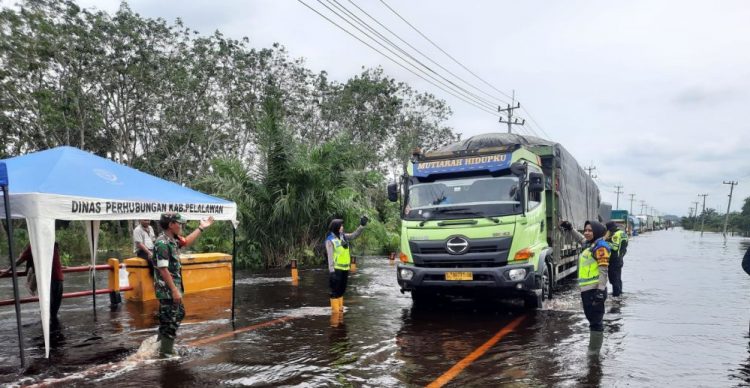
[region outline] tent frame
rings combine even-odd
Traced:
[[[24,341],[21,317],[17,269],[13,251],[13,242],[12,221],[10,211],[9,192],[8,188],[9,184],[7,177],[6,167],[4,163],[0,163],[0,187],[2,191],[5,213],[6,229],[8,241],[8,245],[9,259],[11,267],[15,309],[17,325],[18,342],[21,367],[25,367]]]

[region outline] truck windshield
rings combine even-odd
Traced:
[[[520,213],[521,208],[518,196],[518,178],[513,176],[504,176],[502,177],[481,177],[454,179],[449,179],[426,183],[417,183],[410,186],[408,199],[403,218],[413,220],[471,218],[485,216],[494,217]]]

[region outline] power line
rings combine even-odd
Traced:
[[[487,108],[490,109],[494,108],[494,105],[471,95],[472,94],[461,91],[459,87],[452,87],[431,75],[427,72],[405,58],[357,26],[348,19],[337,12],[320,0],[317,0],[320,4],[334,14],[365,36],[415,69],[433,80],[448,88],[450,88],[455,92],[460,94],[464,97],[471,100],[476,104],[483,105]],[[422,63],[410,56],[412,60],[421,66],[427,68],[429,72],[434,72]]]
[[[535,126],[539,128],[542,133],[549,139],[551,140],[551,137],[542,127],[534,118],[531,114],[525,107],[521,107],[521,110],[526,113],[526,114],[530,120]]]
[[[347,19],[318,0],[322,5],[362,33],[383,47],[396,55],[401,59],[406,61],[405,59],[383,45],[382,42],[384,42],[410,59],[417,64],[464,93],[464,96],[469,96],[478,102],[486,104],[494,107],[495,102],[479,96],[454,82],[425,64],[405,50],[356,14],[351,10],[336,0],[326,0],[329,4],[348,16],[349,20]],[[496,100],[496,97],[475,86],[451,71],[424,53],[394,32],[351,0],[347,0],[356,8],[374,22],[429,61],[470,87]],[[351,23],[350,20],[354,21],[360,26],[366,29],[377,37],[370,36],[359,28]],[[539,136],[533,128],[524,129],[524,132]]]
[[[397,55],[397,54],[381,43],[384,41],[389,45],[429,72],[440,78],[476,101],[494,107],[495,103],[477,95],[456,84],[452,81],[425,64],[403,49],[384,35],[372,27],[343,5],[336,0],[327,0],[329,4],[336,8],[340,11],[348,15],[348,19],[324,4],[321,0],[316,0],[322,5],[352,26],[386,49]],[[354,20],[359,25],[368,30],[380,39],[380,40],[368,35],[358,27],[349,21]]]
[[[421,36],[435,47],[445,55],[456,63],[469,73],[482,82],[488,86],[502,95],[508,98],[513,98],[497,88],[473,72],[459,61],[440,47],[417,28],[386,3],[384,0],[380,0],[380,2]]]
[[[500,117],[497,113],[491,110],[481,106],[451,91],[450,91],[410,69],[403,64],[392,58],[365,41],[317,10],[301,0],[297,0],[297,1],[323,18],[360,42],[405,70],[415,75],[426,82],[476,108],[482,110],[495,116]]]
[[[483,94],[489,97],[500,101],[507,104],[507,100],[495,96],[489,93],[460,77],[428,56],[398,35],[359,6],[352,0],[347,0],[360,11],[391,34],[414,50],[432,63],[469,86]]]
[[[475,73],[442,48],[428,37],[420,30],[407,20],[383,0],[380,0],[381,3],[400,19],[436,48],[470,74],[483,83],[503,96],[507,98],[513,99],[513,97],[499,89]],[[521,109],[528,114],[529,114],[527,110]],[[495,97],[500,100],[504,100],[501,98]],[[542,127],[537,124],[541,128]]]
[[[382,43],[384,42],[410,59],[414,62],[428,71],[451,85],[462,92],[464,97],[471,98],[476,102],[494,108],[494,102],[477,95],[457,84],[423,63],[390,39],[359,17],[353,12],[336,0],[328,0],[326,1],[339,11],[344,13],[348,16],[348,20],[337,12],[323,4],[321,0],[316,0],[322,5],[335,14],[340,18],[375,42],[401,59],[407,62],[404,58],[388,48]],[[392,34],[415,50],[421,55],[458,78],[465,83],[468,83],[445,68],[411,45],[363,10],[350,0],[348,1]],[[352,24],[351,20],[355,21],[358,25],[366,29],[376,36],[377,39],[363,31],[358,27]],[[538,136],[534,130],[522,128],[525,133]],[[433,77],[429,77],[443,85],[448,86]],[[412,63],[408,63],[413,67],[418,68]],[[426,73],[423,70],[419,69],[422,73]]]

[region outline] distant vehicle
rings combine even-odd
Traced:
[[[637,236],[640,232],[640,226],[641,228],[640,220],[638,217],[634,216],[629,216],[628,219],[631,226],[631,235],[633,236]]]
[[[621,230],[625,231],[629,234],[631,234],[631,227],[628,222],[629,214],[627,210],[611,210],[611,215],[610,220],[615,222]]]
[[[611,220],[612,204],[607,202],[601,202],[599,208],[599,217],[598,221],[605,223]]]
[[[597,217],[600,203],[598,186],[560,144],[532,137],[508,134],[488,134],[470,138],[437,151],[424,154],[416,152],[401,181],[388,186],[388,197],[392,202],[402,198],[400,263],[397,268],[397,280],[403,292],[410,292],[415,304],[442,295],[487,295],[523,298],[526,308],[540,308],[560,280],[576,272],[580,247],[557,227],[562,220],[568,220],[578,229],[582,229],[585,220]]]

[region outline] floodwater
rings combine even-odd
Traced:
[[[607,300],[605,340],[600,357],[587,357],[588,331],[575,288],[564,286],[544,310],[529,313],[513,302],[493,303],[459,300],[425,309],[414,309],[409,294],[401,295],[395,280],[395,267],[382,257],[360,260],[358,272],[350,280],[343,323],[330,321],[325,270],[301,270],[299,286],[292,285],[287,271],[239,275],[236,323],[230,323],[229,291],[209,292],[186,297],[187,317],[178,333],[179,359],[159,360],[154,359],[155,304],[126,303],[111,312],[107,295],[99,296],[95,315],[89,297],[64,300],[61,312],[62,330],[52,335],[51,359],[43,359],[43,342],[35,304],[23,305],[23,319],[28,367],[19,371],[13,306],[0,307],[0,384],[23,385],[45,384],[63,386],[259,386],[428,386],[512,322],[519,325],[462,367],[455,376],[444,381],[450,386],[570,387],[587,386],[645,386],[714,387],[750,385],[750,352],[748,335],[750,280],[739,265],[750,240],[707,233],[702,237],[697,233],[676,229],[649,233],[632,238],[623,273],[625,295],[620,301]],[[90,288],[85,274],[66,275],[66,291]],[[0,282],[1,299],[11,296],[9,279]]]

